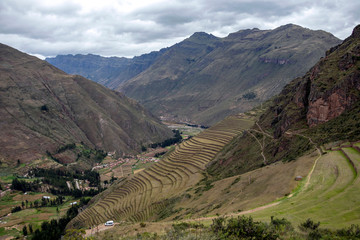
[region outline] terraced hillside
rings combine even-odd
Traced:
[[[284,217],[294,223],[297,224],[306,219],[310,218],[316,221],[320,221],[323,227],[334,228],[339,228],[349,226],[352,224],[360,224],[360,209],[359,204],[360,190],[359,186],[360,182],[359,169],[360,171],[360,144],[358,143],[352,145],[335,149],[329,151],[318,160],[316,164],[310,179],[306,179],[303,183],[302,189],[291,198],[285,199],[277,205],[251,214],[256,220],[268,220],[270,215],[280,218]]]
[[[229,142],[237,135],[242,133],[243,130],[249,128],[253,125],[253,121],[236,116],[228,117],[228,118],[178,146],[172,153],[159,163],[137,174],[131,178],[116,186],[97,202],[82,212],[74,219],[70,223],[68,227],[87,227],[99,224],[111,219],[119,221],[143,221],[149,218],[166,204],[166,200],[170,199],[177,196],[190,187],[196,184],[203,177],[202,173],[207,163],[214,158],[217,153]]]

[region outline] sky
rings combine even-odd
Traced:
[[[86,54],[90,53],[105,56],[131,57],[168,47],[183,40],[196,32],[207,32],[219,37],[225,37],[230,33],[245,29],[259,28],[263,30],[276,28],[286,24],[291,23],[315,30],[324,30],[331,33],[340,39],[344,39],[350,35],[354,27],[360,23],[360,0],[232,0],[115,0],[0,0],[0,43],[6,44],[19,50],[42,58],[55,56],[61,54]]]

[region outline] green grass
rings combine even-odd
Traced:
[[[6,176],[2,176],[0,177],[1,181],[1,182],[6,183],[11,183],[13,179],[17,178],[13,175],[4,175]]]
[[[298,194],[291,198],[282,200],[278,205],[259,211],[250,214],[257,220],[268,221],[271,215],[280,218],[285,218],[297,225],[301,222],[309,218],[321,222],[321,226],[335,229],[348,226],[351,224],[360,224],[360,208],[358,205],[358,200],[360,197],[360,191],[359,187],[360,180],[358,176],[353,174],[354,170],[344,155],[337,152],[330,152],[320,158],[314,170],[310,183],[307,188],[299,190]],[[356,167],[360,166],[359,154],[350,149],[350,152],[354,153],[355,160],[350,156],[354,162]]]
[[[13,228],[10,230],[5,230],[5,228],[4,227],[0,227],[0,236],[10,235],[11,236],[17,236],[19,235],[19,231],[15,228]]]
[[[145,163],[141,162],[138,162],[138,164],[137,162],[133,168],[133,170],[137,170],[140,169],[145,168],[145,169],[150,167],[154,164],[156,163],[154,162],[149,162]]]

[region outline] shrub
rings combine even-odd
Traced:
[[[20,206],[18,206],[14,207],[11,211],[11,213],[13,213],[18,212],[22,210]]]
[[[48,106],[45,104],[44,106],[43,104],[40,108],[40,110],[44,112],[48,112],[49,110]]]
[[[216,233],[219,239],[253,239],[274,240],[278,238],[278,236],[273,229],[270,228],[266,225],[260,222],[254,222],[252,217],[241,216],[237,218],[232,218],[227,221],[224,217],[214,219],[211,228],[214,233]]]
[[[314,223],[314,221],[309,218],[310,219],[308,219],[304,222],[299,225],[299,228],[304,231],[310,230],[314,230],[318,229],[318,228],[320,224],[320,222],[316,223]]]

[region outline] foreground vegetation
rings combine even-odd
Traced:
[[[200,240],[241,239],[271,240],[284,239],[308,239],[312,240],[319,239],[337,239],[341,240],[350,239],[360,239],[360,229],[359,225],[353,225],[341,229],[333,230],[322,228],[320,223],[309,219],[303,221],[298,225],[294,225],[285,218],[279,218],[271,217],[269,222],[265,222],[255,221],[252,217],[240,216],[236,218],[230,218],[220,217],[213,219],[212,223],[207,226],[200,223],[193,223],[185,222],[175,223],[170,226],[162,234],[147,232],[147,223],[141,223],[136,226],[138,231],[131,236],[122,237],[123,235],[117,230],[124,229],[123,226],[117,226],[111,231],[106,231],[94,234],[91,238],[96,240],[101,239],[113,240],[118,239],[128,239],[169,240],[184,240],[195,239]],[[84,239],[82,235],[78,235],[79,239]]]

